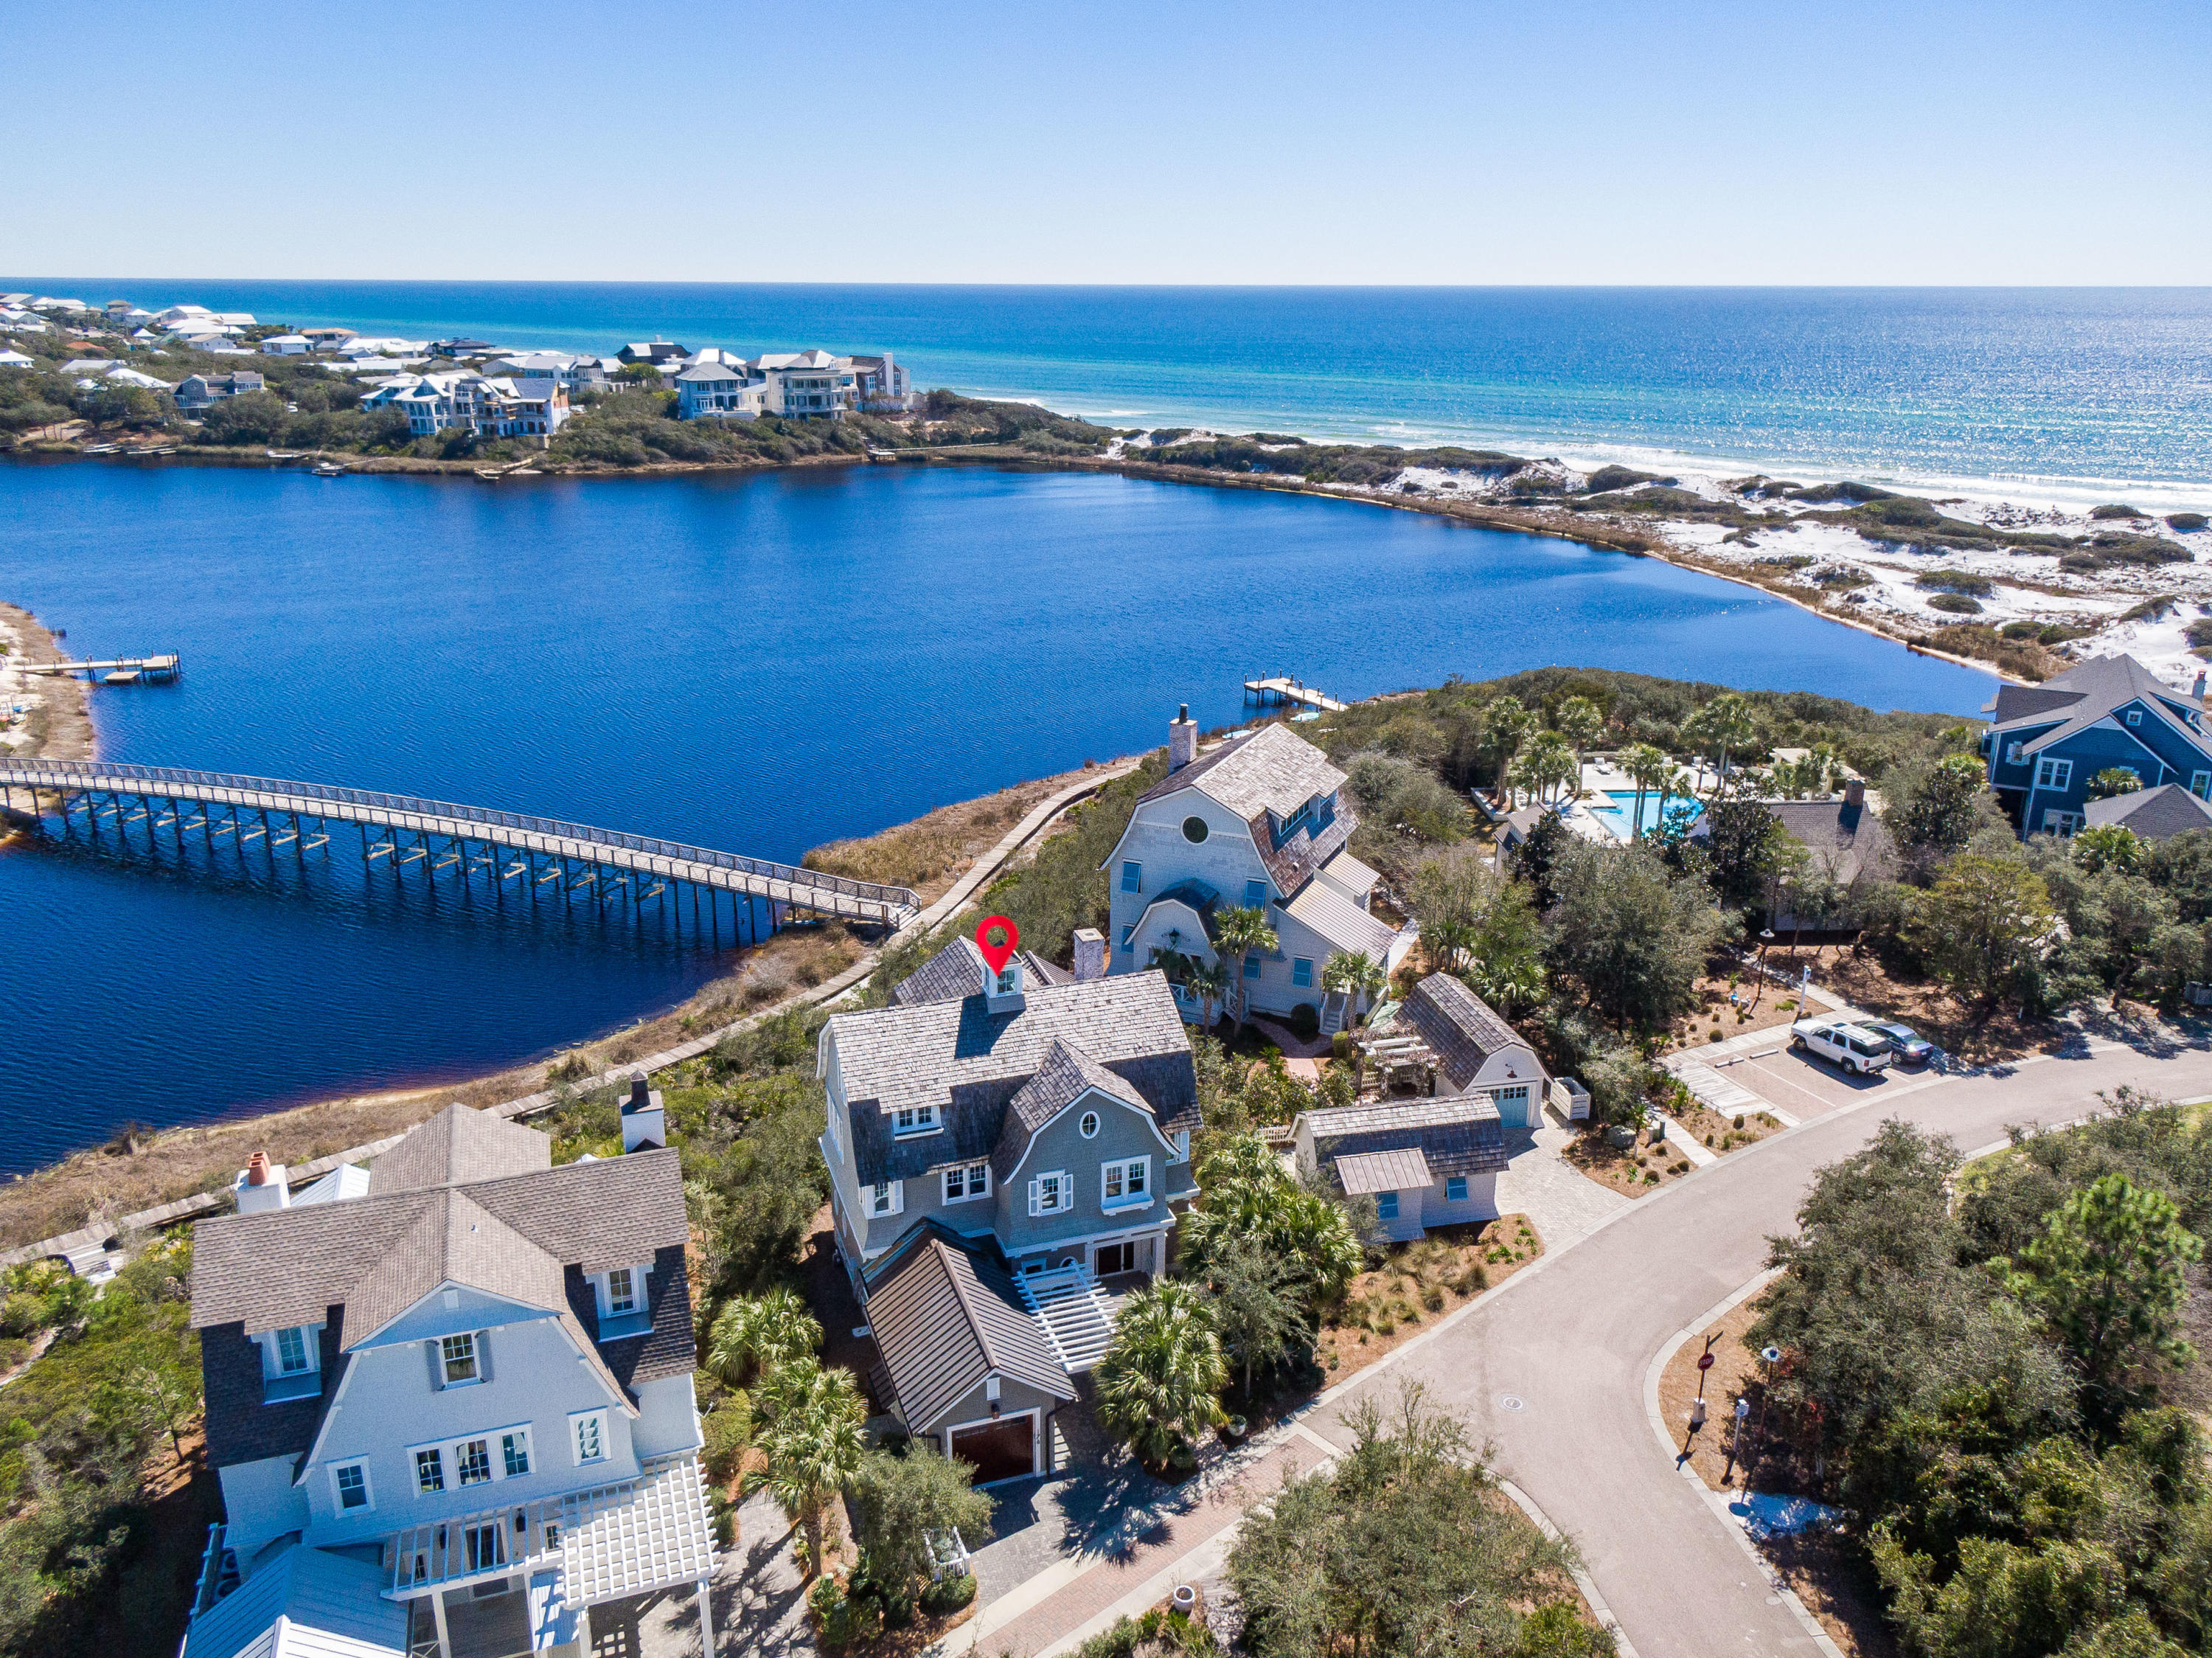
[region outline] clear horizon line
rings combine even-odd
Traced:
[[[1079,280],[1007,282],[942,279],[891,279],[496,277],[373,277],[161,273],[127,275],[94,273],[36,277],[19,275],[0,276],[0,283],[34,283],[54,286],[74,283],[314,283],[441,287],[467,286],[917,289],[1253,292],[2212,292],[2212,283],[1869,283],[1822,282],[1779,283],[1604,282],[1578,283],[1286,283],[1090,281]]]

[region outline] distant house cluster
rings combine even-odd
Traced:
[[[906,371],[887,353],[880,357],[839,357],[819,350],[739,359],[714,347],[690,357],[673,375],[680,418],[753,418],[766,415],[836,419],[853,410],[891,412],[909,410],[914,403]]]

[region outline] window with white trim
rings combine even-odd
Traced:
[[[1102,1205],[1108,1210],[1141,1206],[1150,1204],[1149,1156],[1105,1162],[1101,1166]]]
[[[2009,765],[2019,765],[2022,759],[2022,745],[2017,741],[2008,743],[2005,752],[2005,762]]]
[[[503,1430],[500,1436],[501,1466],[503,1478],[526,1477],[532,1471],[529,1429],[526,1425]]]
[[[443,1447],[426,1447],[414,1449],[413,1457],[418,1494],[428,1495],[445,1490],[444,1454]]]
[[[332,1465],[331,1470],[334,1504],[340,1513],[374,1509],[366,1460],[359,1459]]]
[[[2201,799],[2212,798],[2212,771],[2198,771],[2192,772],[2189,789],[2191,793]]]
[[[1400,1217],[1400,1194],[1395,1191],[1376,1193],[1376,1199],[1377,1217],[1381,1220],[1394,1221]]]
[[[599,1462],[607,1459],[608,1417],[605,1409],[573,1414],[569,1418],[571,1451],[574,1461],[578,1466]]]
[[[2139,709],[2130,709],[2125,714],[2125,723],[2129,728],[2140,727],[2142,718],[2142,711]]]
[[[2034,786],[2038,789],[2065,789],[2070,783],[2072,760],[2045,756],[2039,759],[2037,764]]]
[[[1033,1216],[1064,1212],[1072,1207],[1072,1187],[1066,1172],[1055,1172],[1039,1174],[1030,1182],[1029,1212]]]
[[[1292,961],[1292,971],[1291,977],[1293,986],[1310,988],[1314,981],[1314,963],[1310,958],[1293,957]]]
[[[1266,881],[1260,880],[1248,880],[1245,885],[1243,895],[1243,907],[1255,909],[1265,909],[1268,889]]]
[[[1079,1133],[1085,1139],[1095,1137],[1098,1132],[1101,1125],[1100,1119],[1097,1112],[1085,1112],[1079,1122]]]
[[[991,1168],[988,1161],[979,1161],[944,1170],[942,1173],[943,1201],[947,1204],[963,1203],[989,1196]]]
[[[902,1181],[874,1182],[866,1195],[868,1214],[872,1217],[896,1216],[902,1210]]]
[[[2063,835],[2070,835],[2079,828],[2082,820],[2082,814],[2048,808],[2044,814],[2044,832]]]
[[[1121,864],[1120,887],[1124,893],[1137,893],[1140,891],[1141,881],[1141,863],[1133,861],[1126,861]]]
[[[939,1127],[936,1107],[933,1103],[897,1108],[892,1112],[895,1137],[903,1137],[936,1132]]]
[[[276,1331],[274,1345],[277,1375],[288,1376],[301,1374],[314,1368],[314,1356],[310,1338],[312,1331],[305,1327],[286,1327]]]
[[[489,1482],[493,1477],[493,1467],[488,1438],[479,1437],[458,1442],[453,1445],[454,1460],[458,1484],[464,1486]]]
[[[605,1277],[606,1311],[611,1316],[623,1316],[635,1312],[638,1307],[634,1270],[629,1267],[618,1267],[609,1271]]]
[[[443,1381],[447,1387],[474,1382],[480,1379],[477,1338],[472,1332],[442,1337],[441,1343],[441,1360]]]

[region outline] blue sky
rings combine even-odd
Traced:
[[[0,271],[126,276],[1159,283],[2201,283],[2212,280],[2212,6],[2197,0],[2100,0],[2099,4],[1574,3],[1146,5],[501,3],[107,5],[90,13],[4,0],[0,22],[11,67],[0,117],[9,180],[0,216]]]

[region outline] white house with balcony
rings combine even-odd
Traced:
[[[815,350],[793,354],[767,354],[752,360],[746,367],[765,387],[764,411],[772,415],[842,418],[845,411],[854,405],[855,377],[853,359]]]
[[[1358,816],[1344,788],[1346,777],[1317,749],[1280,723],[1233,735],[1201,759],[1187,704],[1170,727],[1169,774],[1144,794],[1105,868],[1109,886],[1111,973],[1143,972],[1158,950],[1212,963],[1217,917],[1225,908],[1261,909],[1279,944],[1273,952],[1251,952],[1230,965],[1255,1012],[1286,1017],[1299,1003],[1314,1006],[1325,1032],[1340,1028],[1353,1011],[1346,997],[1323,990],[1323,971],[1331,954],[1364,954],[1387,972],[1402,962],[1416,936],[1372,914],[1370,903],[1379,876],[1346,850]],[[1197,998],[1177,991],[1187,1017],[1197,1017]]]
[[[764,380],[753,378],[743,361],[703,360],[692,363],[674,376],[679,418],[754,419],[767,411],[768,386]]]
[[[221,1482],[224,1521],[212,1528],[183,1658],[230,1658],[279,1652],[455,1658],[590,1651],[592,1608],[646,1594],[696,1588],[704,1620],[714,1533],[701,1473],[685,1213],[678,1153],[659,1149],[552,1167],[547,1136],[455,1104],[362,1167],[348,1167],[296,1192],[258,1154],[236,1186],[240,1213],[197,1225],[191,1320],[202,1340],[208,1460]]]

